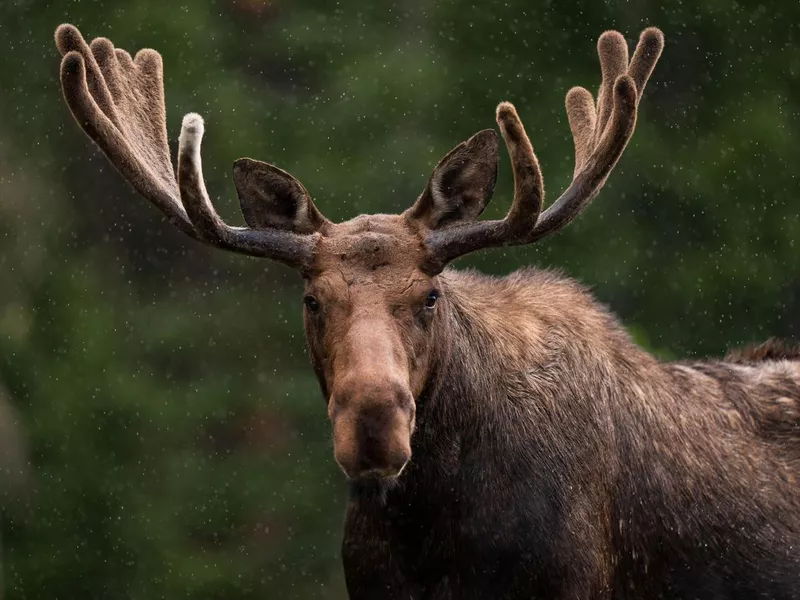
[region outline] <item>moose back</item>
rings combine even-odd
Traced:
[[[662,364],[634,344],[619,323],[578,284],[553,272],[526,269],[501,279],[446,268],[453,259],[479,249],[534,243],[571,222],[600,190],[634,131],[639,100],[664,46],[660,30],[645,29],[630,60],[624,37],[606,31],[598,42],[602,76],[597,102],[585,88],[570,89],[565,102],[575,146],[575,171],[572,185],[545,211],[543,181],[536,157],[514,106],[501,102],[496,117],[514,172],[514,199],[505,218],[495,221],[478,219],[492,195],[497,174],[498,140],[493,130],[484,130],[454,148],[437,164],[426,187],[408,210],[399,215],[364,215],[337,225],[325,218],[296,178],[274,166],[247,158],[234,163],[234,179],[246,227],[229,227],[216,213],[205,190],[199,154],[204,122],[191,112],[183,119],[176,178],[167,142],[161,55],[149,49],[132,56],[100,37],[87,44],[76,28],[64,24],[56,31],[64,96],[77,122],[139,193],[156,205],[176,227],[196,240],[231,251],[280,261],[299,270],[305,281],[304,318],[309,351],[332,425],[335,457],[351,484],[342,551],[349,596],[355,599],[685,598],[800,598],[800,351],[775,341],[719,360]]]

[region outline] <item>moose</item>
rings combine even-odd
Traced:
[[[502,278],[446,268],[453,259],[481,249],[531,244],[559,231],[579,215],[600,190],[632,136],[643,91],[664,46],[659,29],[644,29],[630,61],[625,37],[613,30],[603,33],[598,42],[602,79],[596,103],[588,89],[573,87],[565,98],[575,149],[574,179],[563,194],[543,211],[544,184],[537,159],[513,104],[501,102],[495,115],[513,168],[514,192],[510,211],[500,220],[478,219],[493,194],[498,168],[498,136],[485,129],[451,150],[435,167],[426,186],[408,210],[398,215],[362,215],[337,225],[324,217],[301,182],[276,166],[247,158],[234,162],[233,176],[246,227],[228,226],[215,211],[204,185],[200,153],[205,124],[198,114],[186,114],[180,132],[176,173],[171,162],[165,118],[162,57],[146,48],[133,57],[102,37],[87,44],[75,26],[64,24],[56,32],[63,95],[75,119],[130,184],[186,235],[218,248],[279,261],[298,270],[304,280],[304,323],[310,357],[331,421],[335,459],[350,483],[342,552],[347,589],[352,599],[469,599],[800,598],[800,348],[774,340],[714,360],[661,362],[635,345],[617,319],[580,284],[551,270],[524,269]]]

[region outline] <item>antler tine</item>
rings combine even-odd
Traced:
[[[632,77],[636,85],[637,93],[637,101],[641,100],[642,95],[648,81],[661,55],[664,45],[664,37],[662,32],[656,27],[649,27],[642,32],[633,56],[627,73]]]
[[[515,191],[512,206],[503,220],[475,222],[431,232],[427,238],[435,269],[457,257],[482,248],[529,244],[559,230],[574,219],[597,194],[623,152],[635,128],[638,102],[642,91],[663,49],[663,34],[656,28],[648,28],[642,33],[632,60],[628,63],[627,47],[621,34],[611,31],[604,33],[597,43],[603,77],[596,109],[591,92],[579,86],[570,90],[566,98],[567,113],[575,147],[575,168],[573,182],[554,204],[540,214],[544,190],[537,159],[514,107],[505,101],[498,106],[497,119],[507,147],[514,171]]]
[[[512,206],[506,218],[508,233],[512,240],[524,239],[532,227],[536,224],[543,204],[544,192],[544,185],[540,167],[529,139],[514,106],[507,101],[498,105],[496,112],[496,120],[500,128],[511,160],[514,179],[514,194]]]
[[[594,132],[594,142],[595,146],[603,134],[611,117],[614,103],[614,86],[617,79],[626,73],[628,66],[628,47],[624,38],[618,31],[606,31],[598,38],[597,51],[601,67],[601,85],[598,92],[597,109],[597,120]]]
[[[97,38],[88,45],[76,27],[64,23],[55,32],[56,43],[62,55],[61,80],[65,100],[82,129],[100,147],[111,162],[139,193],[159,208],[176,227],[194,239],[225,249],[254,256],[273,258],[294,267],[302,267],[310,261],[316,239],[315,234],[299,235],[292,232],[231,227],[224,223],[212,207],[203,180],[200,157],[200,142],[203,132],[203,123],[199,115],[189,114],[185,119],[180,141],[178,177],[180,182],[176,181],[168,146],[164,102],[162,58],[155,50],[140,50],[134,58],[104,38]]]

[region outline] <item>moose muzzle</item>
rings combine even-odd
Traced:
[[[390,378],[382,380],[377,379],[349,378],[335,388],[329,402],[328,410],[333,426],[334,455],[337,462],[349,479],[398,477],[411,457],[411,436],[414,428],[415,406],[413,397],[407,386]]]

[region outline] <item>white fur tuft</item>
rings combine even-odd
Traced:
[[[181,133],[179,139],[179,144],[180,148],[189,147],[195,148],[199,146],[204,133],[204,122],[202,117],[196,113],[187,113],[183,119]]]

